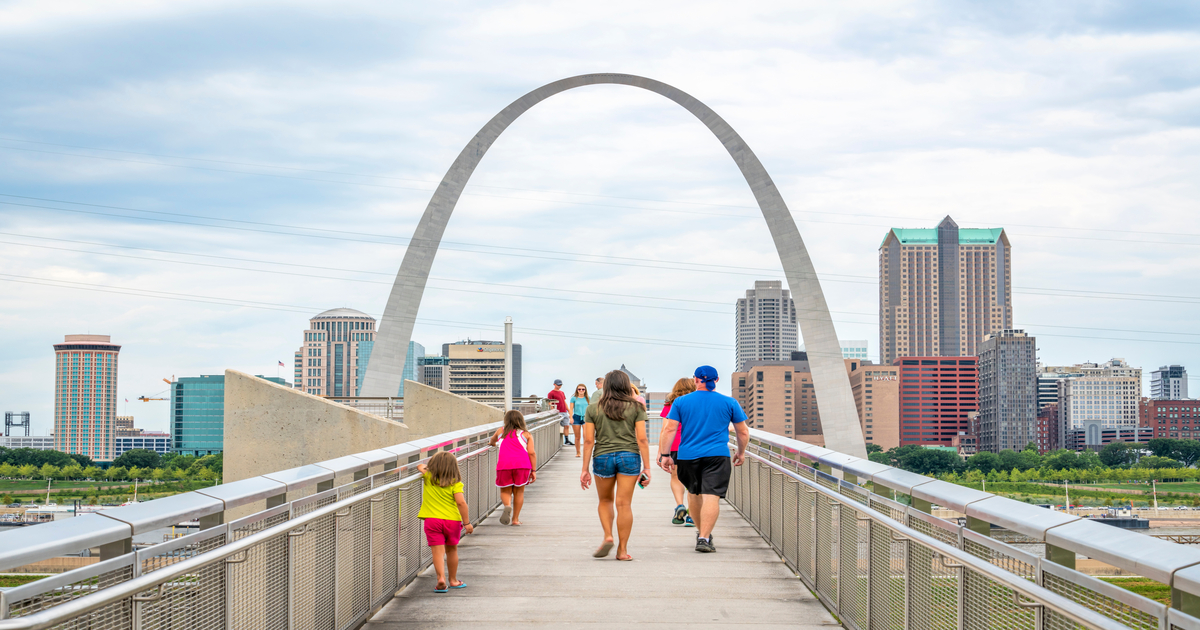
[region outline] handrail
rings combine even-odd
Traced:
[[[899,536],[928,547],[944,557],[954,559],[958,564],[996,580],[1014,592],[1052,608],[1058,613],[1071,620],[1094,630],[1128,630],[1127,626],[1105,617],[1029,581],[1020,578],[964,551],[896,521],[863,504],[853,504],[852,508],[871,517],[873,521],[889,529],[893,538]],[[748,456],[775,470],[779,471],[832,500],[844,502],[846,497],[769,460],[755,453],[747,452]]]
[[[204,553],[171,564],[155,571],[44,610],[14,619],[0,620],[0,629],[40,630],[50,628],[108,605],[136,596],[142,592],[157,588],[161,591],[161,585],[182,575],[193,573],[200,568],[221,560],[231,564],[244,562],[251,547],[277,536],[294,536],[295,530],[302,526],[307,530],[309,523],[331,514],[336,518],[344,507],[349,509],[359,502],[373,501],[376,497],[423,479],[421,474],[414,474],[344,499],[231,542]],[[459,459],[466,459],[490,450],[490,445],[459,456]],[[241,553],[242,559],[230,559]],[[135,601],[153,601],[148,598]]]

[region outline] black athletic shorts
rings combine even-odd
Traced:
[[[728,487],[732,470],[731,458],[727,456],[711,456],[690,460],[682,460],[676,462],[678,478],[689,493],[697,495],[715,495],[721,498],[725,497]]]

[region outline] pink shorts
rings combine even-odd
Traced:
[[[463,525],[462,521],[432,518],[425,518],[423,526],[429,547],[444,545],[457,546],[460,541]]]
[[[531,474],[531,469],[527,468],[521,468],[519,469],[502,469],[496,471],[496,486],[501,487],[517,487],[527,485],[529,482]]]

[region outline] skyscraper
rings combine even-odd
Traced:
[[[357,396],[360,371],[364,372],[376,331],[374,319],[362,312],[347,308],[338,308],[323,312],[311,319],[309,329],[304,331],[304,345],[294,354],[295,366],[294,386],[310,394],[321,396]]]
[[[174,452],[198,457],[223,452],[224,404],[224,375],[203,375],[196,377],[179,377],[171,385],[171,426],[170,447]],[[255,376],[286,387],[287,383],[284,378]]]
[[[98,461],[110,461],[115,458],[114,445],[117,396],[118,356],[121,346],[111,343],[110,335],[66,335],[63,343],[54,345],[56,356],[56,380],[54,430],[56,450],[74,454],[82,454]]]
[[[979,451],[1022,450],[1030,443],[1038,440],[1037,412],[1038,408],[1036,352],[1036,340],[1021,330],[1005,329],[987,335],[980,345],[979,366]]]
[[[891,229],[879,248],[880,354],[882,364],[892,364],[899,356],[971,356],[979,354],[979,345],[985,336],[994,331],[1011,328],[1013,320],[1011,296],[1011,249],[1004,228],[961,228],[948,216],[934,229]]]
[[[798,346],[798,327],[795,306],[788,290],[784,289],[782,281],[755,281],[754,289],[746,291],[746,297],[736,300],[736,371],[743,371],[750,361],[788,361]]]
[[[503,407],[505,395],[504,386],[504,360],[505,344],[501,341],[465,341],[443,344],[443,352],[448,361],[446,373],[447,382],[443,390],[497,407]],[[513,344],[512,390],[507,393],[509,397],[520,396],[520,386],[521,344]]]
[[[1163,366],[1151,373],[1150,398],[1161,400],[1183,400],[1188,398],[1187,372],[1184,366],[1176,365]]]
[[[950,446],[957,435],[970,433],[970,418],[979,408],[979,363],[976,357],[943,358],[939,357],[899,357],[894,364],[899,370],[900,415],[899,442],[900,446],[917,445],[933,445]]]
[[[1069,446],[1068,434],[1078,431],[1084,434],[1083,445],[1094,447],[1102,445],[1105,430],[1137,427],[1139,422],[1139,404],[1141,397],[1142,369],[1131,367],[1124,359],[1114,358],[1102,364],[1084,363],[1075,366],[1083,375],[1059,380],[1059,426],[1063,432],[1059,444],[1065,448]]]

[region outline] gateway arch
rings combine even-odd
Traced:
[[[523,95],[492,118],[462,150],[435,191],[410,241],[381,319],[360,395],[374,397],[394,396],[400,387],[409,341],[430,270],[447,224],[470,176],[499,135],[522,114],[545,99],[573,88],[610,83],[635,87],[662,95],[688,110],[714,134],[734,160],[749,185],[767,223],[795,301],[799,327],[806,344],[815,390],[818,394],[826,446],[840,452],[866,458],[865,445],[841,350],[823,293],[804,242],[781,195],[758,158],[731,126],[706,105],[679,89],[652,79],[633,75],[600,73],[575,76],[550,83]]]

